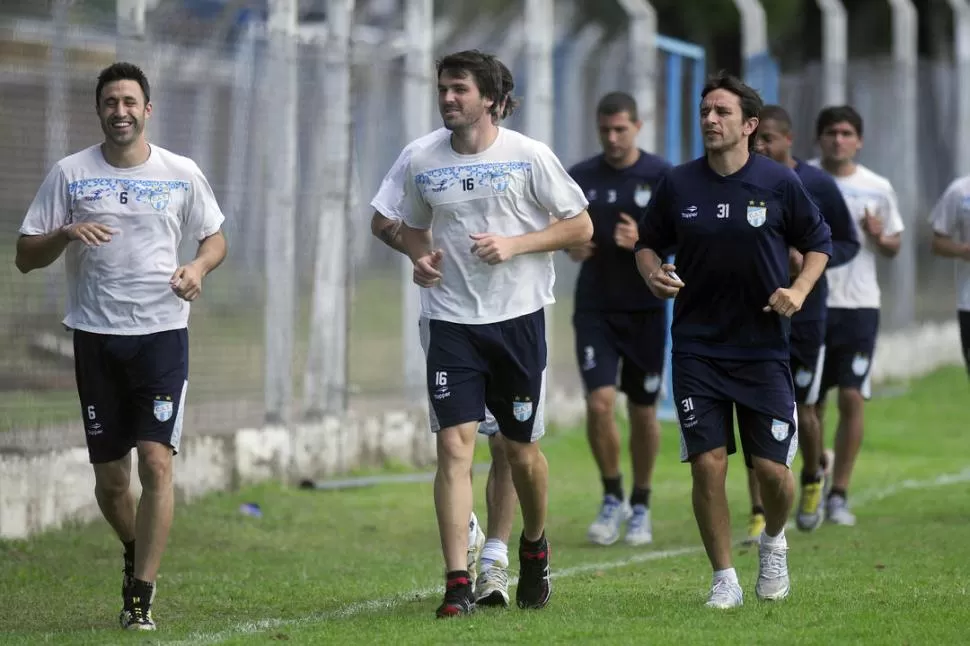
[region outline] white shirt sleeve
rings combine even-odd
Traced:
[[[954,180],[939,198],[930,215],[929,220],[934,233],[948,237],[953,237],[956,232],[958,211],[960,204],[960,193],[957,186],[958,182]]]
[[[385,217],[394,220],[404,220],[403,212],[406,204],[405,195],[405,185],[411,154],[410,147],[405,147],[384,177],[377,192],[369,204],[373,209]]]
[[[59,164],[55,165],[49,172],[39,189],[29,207],[18,233],[29,236],[50,234],[69,223],[72,209],[72,200],[68,181]]]
[[[885,202],[884,208],[885,212],[880,214],[884,224],[884,235],[891,236],[901,233],[905,228],[904,222],[898,208],[898,200],[894,189],[891,185],[887,185],[886,189]]]
[[[423,193],[417,185],[412,165],[409,161],[406,167],[404,187],[404,198],[401,213],[404,222],[409,228],[426,230],[431,227],[433,213],[431,208],[424,198]]]
[[[195,165],[190,184],[190,192],[186,204],[186,212],[183,220],[187,233],[199,242],[216,233],[220,230],[225,219],[209,183],[200,169]]]
[[[583,191],[566,171],[559,160],[549,147],[537,141],[532,162],[532,191],[538,203],[552,215],[558,219],[565,219],[577,216],[585,210],[589,204]]]

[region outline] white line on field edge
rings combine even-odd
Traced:
[[[195,633],[183,640],[164,643],[182,645],[217,644],[233,637],[259,633],[275,629],[314,625],[333,619],[346,618],[377,611],[385,611],[407,603],[443,594],[443,585],[426,588],[413,590],[397,595],[347,604],[332,611],[291,619],[270,618],[236,624],[224,630],[213,633]],[[903,491],[927,489],[970,482],[970,466],[959,472],[944,474],[928,480],[904,480],[880,489],[865,491],[853,497],[853,507],[880,501]],[[702,545],[667,550],[647,552],[614,561],[584,564],[552,571],[553,578],[564,578],[599,571],[620,568],[635,564],[702,552]],[[510,580],[510,586],[518,580],[513,576]]]

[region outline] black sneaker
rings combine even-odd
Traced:
[[[437,618],[445,618],[471,614],[476,608],[470,577],[462,577],[449,580],[447,584],[443,602],[437,609],[436,614]]]
[[[126,590],[123,609],[119,618],[122,629],[130,630],[139,630],[152,631],[156,629],[156,625],[152,617],[151,608],[155,595],[155,585],[142,582],[132,578],[130,584]]]
[[[521,608],[541,609],[546,606],[551,596],[550,570],[549,563],[549,545],[544,535],[538,544],[529,546],[522,534],[519,548],[520,570],[516,594],[517,605]]]

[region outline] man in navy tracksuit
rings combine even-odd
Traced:
[[[797,314],[792,317],[791,342],[791,371],[795,386],[798,420],[799,443],[803,460],[800,503],[796,513],[796,524],[803,531],[813,531],[823,522],[823,475],[830,467],[823,453],[822,432],[816,407],[819,401],[825,351],[827,281],[823,274]],[[831,230],[832,240],[832,256],[826,268],[844,265],[854,258],[859,250],[860,244],[851,215],[839,188],[831,176],[815,166],[797,160],[792,155],[792,123],[787,111],[776,105],[768,105],[761,110],[756,147],[759,152],[794,170],[815,202]],[[749,488],[752,500],[752,516],[749,528],[748,541],[752,542],[758,539],[765,524],[763,507],[755,475],[749,470]],[[793,275],[801,267],[801,254],[792,248],[791,256]]]
[[[626,521],[625,542],[633,546],[653,542],[649,505],[650,487],[660,439],[656,405],[662,382],[666,333],[666,315],[663,301],[652,294],[639,274],[633,252],[638,236],[638,222],[661,176],[671,165],[664,159],[639,149],[635,141],[641,126],[634,97],[622,92],[612,92],[601,98],[597,108],[597,126],[603,152],[575,165],[569,173],[585,192],[594,228],[593,240],[568,252],[572,259],[582,263],[576,286],[574,320],[576,357],[586,393],[587,431],[589,443],[601,477],[604,491],[599,513],[587,531],[590,542],[609,546],[619,539],[622,526]],[[626,396],[630,425],[630,450],[633,466],[633,485],[628,504],[624,497],[620,466],[620,440],[613,414],[618,382]]]
[[[680,422],[682,460],[691,464],[694,514],[714,572],[707,606],[718,608],[738,607],[743,604],[743,592],[731,559],[730,517],[725,488],[728,455],[735,451],[732,413],[736,412],[745,462],[754,467],[764,499],[767,525],[760,538],[757,595],[762,600],[781,600],[791,592],[784,529],[794,496],[794,483],[789,468],[797,446],[795,395],[790,369],[790,317],[799,311],[831,257],[831,231],[793,170],[750,151],[751,139],[758,126],[762,102],[755,91],[733,76],[719,75],[708,82],[702,93],[700,115],[706,155],[668,171],[659,184],[640,224],[636,258],[640,273],[656,296],[674,298],[672,384]],[[793,283],[789,276],[789,247],[803,254],[802,268]],[[662,263],[658,253],[676,246],[677,266]]]

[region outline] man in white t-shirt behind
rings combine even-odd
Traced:
[[[544,306],[553,303],[554,270],[552,252],[585,243],[593,235],[584,195],[546,145],[493,123],[492,111],[502,100],[502,67],[493,56],[472,50],[446,56],[437,65],[439,111],[452,137],[413,154],[408,165],[402,243],[414,266],[414,282],[428,290],[422,303],[430,331],[427,355],[428,392],[438,420],[435,504],[446,569],[446,592],[436,615],[446,617],[471,613],[476,606],[466,565],[467,523],[472,507],[471,471],[476,429],[487,407],[498,420],[523,516],[523,530],[519,544],[520,573],[515,600],[520,608],[543,608],[550,598],[549,546],[545,536],[548,466],[537,442],[543,434],[546,357]]]
[[[47,175],[26,214],[17,244],[16,266],[24,273],[50,265],[64,252],[68,284],[65,326],[73,331],[77,385],[90,460],[94,467],[96,498],[103,515],[125,545],[122,628],[138,630],[155,630],[151,612],[157,574],[172,520],[174,503],[172,457],[179,449],[188,376],[188,333],[189,303],[201,295],[203,278],[223,261],[227,247],[221,229],[224,217],[201,170],[193,161],[147,143],[143,130],[152,110],[148,80],[140,69],[128,63],[116,63],[102,70],[96,88],[96,107],[106,140],[59,161]],[[135,500],[129,489],[132,447],[138,451],[142,495],[136,516]],[[194,261],[179,267],[178,250],[184,233],[200,243]]]
[[[816,121],[816,132],[821,153],[820,159],[811,161],[832,175],[843,195],[862,243],[858,255],[846,264],[826,271],[829,286],[827,323],[821,391],[823,397],[830,388],[838,387],[839,424],[835,440],[834,468],[826,503],[826,519],[836,524],[855,525],[855,517],[848,509],[847,494],[854,465],[862,442],[864,423],[864,403],[871,395],[870,370],[878,332],[881,296],[876,267],[876,253],[891,258],[899,252],[904,224],[898,209],[895,191],[888,180],[855,161],[863,142],[863,119],[851,106],[831,106],[820,111]],[[824,401],[820,400],[818,409],[821,422]]]
[[[484,421],[479,426],[479,432],[488,438],[491,462],[486,484],[487,526],[484,533],[473,511],[470,518],[467,560],[469,576],[473,583],[476,605],[508,607],[508,544],[518,503],[504,446],[496,420],[486,407]],[[372,234],[394,250],[405,253],[400,238],[400,229],[403,218],[405,177],[412,154],[450,138],[452,131],[442,127],[413,141],[404,148],[384,178],[371,204],[374,211],[371,222]],[[511,72],[502,64],[502,98],[498,105],[493,107],[493,120],[497,123],[511,115],[517,104],[512,95],[514,84]],[[422,315],[418,320],[420,341],[423,351],[427,353],[429,341],[429,319]],[[432,404],[429,408],[429,421],[432,433],[436,433],[440,430]],[[427,290],[421,290],[422,302]]]
[[[956,179],[948,187],[938,201],[930,216],[930,220],[933,230],[932,252],[938,256],[955,259],[955,276],[957,295],[957,312],[963,355],[970,375],[970,174]]]

